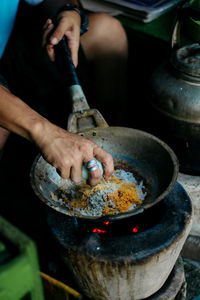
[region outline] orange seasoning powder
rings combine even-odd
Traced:
[[[94,187],[89,186],[85,182],[79,185],[79,189],[76,193],[75,198],[70,200],[66,197],[63,201],[70,203],[71,207],[78,209],[82,209],[87,210],[87,202],[92,195],[97,192],[105,189],[105,183],[110,185],[114,184],[118,186],[117,187],[114,192],[108,193],[104,199],[105,201],[105,205],[103,211],[103,215],[110,214],[123,213],[129,210],[133,204],[138,205],[143,201],[139,199],[138,193],[136,187],[137,187],[136,183],[132,183],[123,181],[116,177],[117,176],[112,176],[110,180],[104,181],[100,181],[99,184]],[[113,202],[116,208],[110,206],[109,199]]]
[[[122,183],[118,189],[117,190],[117,191],[110,194],[109,197],[115,204],[118,211],[121,213],[128,211],[133,204],[139,204],[143,201],[141,200],[140,200],[136,189],[136,185],[132,183]]]

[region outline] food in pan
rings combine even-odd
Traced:
[[[101,180],[98,185],[92,187],[84,181],[78,185],[73,183],[67,184],[59,188],[52,196],[53,200],[57,201],[62,205],[66,206],[70,210],[72,210],[85,216],[95,216],[110,215],[122,213],[126,212],[134,208],[142,202],[145,198],[146,194],[144,185],[143,181],[137,182],[137,181],[131,172],[127,172],[121,169],[118,169],[114,171],[112,178],[108,180]]]

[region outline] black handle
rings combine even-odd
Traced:
[[[70,52],[69,50],[66,36],[65,35],[55,48],[55,58],[58,68],[63,76],[63,77],[67,82],[68,86],[76,85],[80,85],[79,81],[74,64],[73,63]]]

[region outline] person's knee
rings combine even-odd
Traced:
[[[97,13],[89,15],[89,29],[85,36],[83,36],[82,43],[83,48],[86,50],[86,54],[92,59],[95,57],[107,54],[116,54],[124,56],[127,56],[128,48],[127,38],[126,33],[123,27],[119,21],[115,18],[107,14],[101,13]]]

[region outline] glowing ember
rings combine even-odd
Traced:
[[[133,233],[137,233],[139,228],[140,227],[136,226],[134,227],[133,227],[132,231]]]
[[[93,231],[95,233],[101,234],[105,234],[107,232],[104,230],[102,230],[98,228],[94,228]]]
[[[102,222],[106,225],[108,225],[112,222],[107,221]]]

